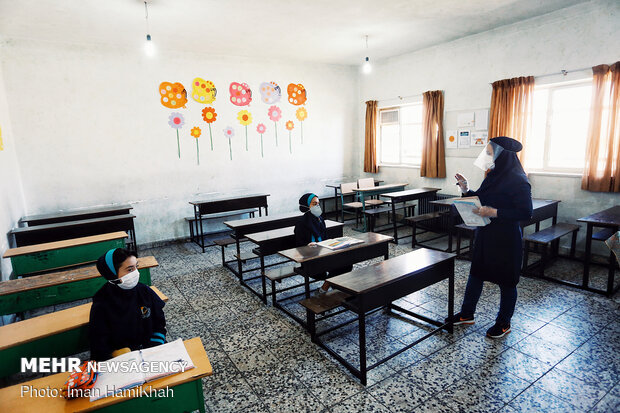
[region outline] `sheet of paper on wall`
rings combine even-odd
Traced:
[[[471,145],[471,133],[469,129],[464,129],[466,130],[458,130],[458,148],[469,148]]]
[[[605,241],[606,244],[615,255],[618,262],[619,264],[620,262],[620,231],[618,231],[610,237]]]
[[[472,133],[472,146],[485,146],[488,142],[488,132],[486,131],[475,131],[473,132]]]
[[[487,130],[488,128],[488,118],[489,112],[486,108],[482,110],[476,110],[475,113],[475,129],[478,130]]]
[[[482,217],[474,213],[473,210],[481,207],[480,199],[476,196],[474,197],[470,197],[456,198],[453,203],[460,215],[465,225],[471,226],[475,226],[479,227],[488,225],[490,223],[490,219],[487,217]]]
[[[470,127],[474,126],[475,122],[475,116],[474,112],[464,112],[466,113],[462,113],[458,114],[457,119],[457,127]]]
[[[450,149],[457,148],[458,148],[457,134],[457,130],[448,130],[446,134],[446,148]]]

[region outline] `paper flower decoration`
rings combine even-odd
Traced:
[[[202,116],[204,121],[208,124],[209,130],[210,140],[211,146],[211,150],[213,150],[213,143],[211,125],[217,118],[217,113],[216,113],[214,108],[207,106],[202,111]]]
[[[241,125],[245,126],[246,146],[246,152],[248,149],[248,143],[247,126],[251,124],[252,122],[252,118],[251,113],[246,110],[243,110],[238,112],[238,114],[237,118],[239,121]]]
[[[257,131],[260,135],[261,143],[261,157],[264,157],[263,150],[263,134],[264,134],[266,130],[266,126],[262,123],[259,123],[257,126]]]
[[[192,98],[197,102],[203,104],[210,104],[216,100],[217,91],[213,82],[204,80],[204,79],[198,77],[193,80],[192,87]]]
[[[178,152],[179,160],[180,158],[180,145],[179,134],[178,130],[182,128],[185,122],[182,114],[177,112],[174,112],[170,114],[168,123],[172,128],[176,130],[177,136]]]
[[[276,146],[278,146],[277,129],[277,122],[281,119],[282,115],[282,112],[280,108],[276,106],[270,106],[268,110],[268,115],[271,121],[273,121],[275,126],[274,128],[275,134]]]
[[[242,83],[232,82],[229,88],[230,96],[230,100],[234,105],[239,106],[245,106],[249,105],[252,99],[252,93],[249,87],[246,83]]]
[[[195,138],[196,142],[197,154],[197,163],[199,166],[199,146],[198,139],[201,135],[201,129],[198,127],[193,127],[191,130],[191,136]]]
[[[175,109],[180,108],[185,106],[187,102],[187,93],[184,86],[180,83],[162,82],[159,87],[159,91],[161,98],[161,103],[166,107],[171,109]]]
[[[286,122],[286,128],[289,132],[289,152],[292,153],[291,133],[291,132],[294,127],[294,125],[293,121],[290,120]]]
[[[230,159],[232,160],[232,153],[231,140],[233,136],[234,138],[235,133],[233,128],[229,126],[223,130],[224,132],[225,137],[228,138],[230,155]]]
[[[303,121],[307,118],[308,114],[306,108],[302,107],[301,107],[297,109],[296,114],[297,119],[300,121],[301,135],[301,142],[303,145]]]
[[[296,84],[290,83],[287,88],[288,98],[289,103],[296,105],[300,105],[305,104],[306,100],[307,100],[306,91],[305,87],[301,84]]]
[[[267,104],[273,104],[279,102],[281,98],[281,90],[279,86],[274,82],[265,82],[260,85],[260,92],[262,101]]]

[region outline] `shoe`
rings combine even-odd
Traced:
[[[327,292],[327,290],[322,289],[324,288],[319,287],[315,292],[314,296],[322,296],[326,294]]]
[[[451,322],[454,326],[463,324],[470,325],[474,324],[475,323],[474,316],[465,316],[460,312],[458,313],[453,315],[452,318],[446,318],[445,321],[446,323]]]
[[[491,338],[495,339],[500,338],[504,336],[509,333],[510,333],[511,329],[510,324],[501,324],[497,321],[489,330],[488,328],[486,335]]]

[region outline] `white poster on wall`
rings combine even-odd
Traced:
[[[485,129],[485,131],[476,131],[472,132],[472,146],[485,146],[488,142],[488,133]]]
[[[464,112],[466,113],[462,113],[458,114],[457,119],[457,127],[473,127],[475,122],[475,117],[474,112]]]
[[[476,110],[475,113],[475,129],[478,130],[487,130],[488,128],[488,119],[489,111],[488,109],[485,109],[481,110]]]
[[[446,148],[449,149],[453,149],[458,148],[457,134],[457,130],[448,130],[446,133]]]
[[[458,132],[458,148],[469,148],[471,145],[471,131],[468,129],[459,129]]]

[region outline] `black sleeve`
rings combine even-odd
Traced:
[[[90,313],[89,324],[90,359],[97,361],[102,361],[110,359],[114,350],[110,343],[110,333],[108,324],[105,318],[105,312],[103,307],[97,303],[93,303]]]
[[[517,186],[511,195],[512,201],[512,206],[509,208],[497,208],[497,218],[504,221],[521,221],[531,219],[533,211],[531,192],[531,187],[529,183],[522,183]]]
[[[295,240],[295,244],[297,247],[304,246],[308,245],[311,241],[311,235],[306,226],[303,217],[296,223],[294,230]]]
[[[165,305],[164,301],[152,290],[148,288],[152,297],[151,314],[153,325],[153,332],[147,343],[145,343],[145,347],[150,347],[166,343],[166,323],[163,309]]]

